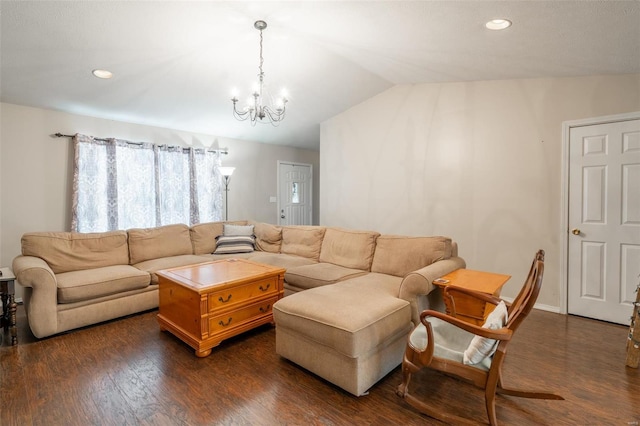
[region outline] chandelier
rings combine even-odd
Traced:
[[[263,54],[263,30],[267,28],[267,24],[264,20],[259,20],[254,23],[254,28],[260,31],[260,52],[259,63],[258,84],[253,93],[249,101],[247,106],[240,110],[237,109],[238,98],[234,95],[231,99],[233,103],[233,113],[235,118],[241,121],[250,120],[254,127],[257,122],[264,123],[270,123],[276,127],[285,117],[287,99],[284,95],[276,101],[274,105],[264,105],[265,96],[269,98],[264,89]]]

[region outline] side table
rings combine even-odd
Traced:
[[[2,315],[0,318],[0,324],[5,331],[9,328],[11,337],[11,345],[17,345],[17,338],[16,315],[17,305],[15,301],[15,276],[10,268],[4,267],[0,269],[0,296],[2,303]]]
[[[450,285],[476,291],[495,296],[499,296],[502,287],[512,276],[480,271],[465,269],[458,269],[433,281],[433,284],[443,290],[443,297],[447,314],[451,315],[451,300],[445,296],[444,288]],[[465,321],[478,325],[484,324],[486,318],[493,309],[494,305],[486,303],[470,296],[461,294],[456,294],[455,301],[455,313],[457,317]]]

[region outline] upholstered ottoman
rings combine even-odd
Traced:
[[[368,389],[402,362],[407,336],[412,329],[410,303],[397,297],[397,278],[382,274],[368,274],[361,277],[296,293],[286,297],[274,304],[273,313],[276,326],[276,349],[277,353],[332,383],[357,396],[366,394]]]

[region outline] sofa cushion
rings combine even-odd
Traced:
[[[420,269],[437,261],[447,259],[451,257],[452,244],[450,238],[437,236],[433,237],[411,237],[387,235],[380,235],[377,240],[371,271],[403,277],[410,272]]]
[[[253,255],[254,255],[255,251],[245,253],[240,253],[218,254],[208,254],[198,256],[208,261],[212,261],[226,259],[234,258],[245,259],[251,260]]]
[[[326,262],[345,267],[358,269],[366,271],[370,270],[376,243],[376,239],[380,234],[376,232],[362,231],[354,231],[335,228],[327,228],[323,238],[319,260],[321,262]]]
[[[150,274],[128,265],[117,265],[98,268],[89,269],[60,273],[56,275],[57,285],[57,293],[58,303],[70,303],[97,298],[123,292],[147,287],[150,283]]]
[[[282,327],[293,330],[335,350],[342,354],[352,358],[368,353],[393,335],[410,331],[411,317],[409,302],[382,293],[367,291],[367,286],[344,286],[340,283],[334,285],[324,286],[296,293],[279,300],[273,307],[274,320],[278,328]],[[345,303],[345,301],[354,301],[354,303]]]
[[[277,226],[265,223],[253,222],[248,222],[254,225],[254,233],[256,237],[256,249],[261,251],[273,253],[279,253],[280,251],[282,239],[282,227]]]
[[[129,255],[127,241],[127,233],[123,231],[112,231],[114,232],[94,233],[44,232],[25,233],[21,238],[22,255],[38,257],[46,261],[54,273],[58,273],[117,265],[129,265]]]
[[[164,258],[153,259],[138,263],[133,266],[143,271],[145,271],[151,274],[151,284],[158,284],[158,276],[154,273],[160,270],[176,267],[199,264],[209,261],[204,256],[190,255],[178,255],[180,256],[162,257]]]
[[[209,222],[193,225],[190,229],[190,236],[193,250],[193,254],[200,255],[213,253],[216,248],[216,238],[223,234],[223,230],[224,222]]]
[[[180,255],[187,255],[192,254],[193,249],[191,243],[189,227],[183,224],[173,224],[154,228],[140,229],[128,229],[129,243],[130,264],[136,264],[147,260]]]
[[[253,252],[255,253],[247,258],[255,262],[262,263],[287,269],[300,266],[316,264],[317,262],[311,259],[294,255],[266,253],[262,252]]]
[[[313,265],[300,266],[287,269],[285,276],[285,281],[289,284],[301,289],[308,289],[335,283],[349,278],[353,278],[367,273],[368,272],[358,269],[347,268],[329,263],[318,263]]]
[[[359,287],[360,291],[383,293],[393,297],[398,297],[400,288],[403,278],[387,274],[373,273],[367,273],[367,274],[352,278],[345,279],[338,284],[343,288],[348,287]]]
[[[252,235],[221,235],[216,238],[216,249],[213,254],[247,253],[254,251],[255,237]]]
[[[309,226],[287,226],[282,228],[282,236],[281,253],[289,254],[304,257],[318,261],[325,231],[325,227]]]
[[[223,227],[223,236],[254,236],[254,225],[238,225],[225,223]]]

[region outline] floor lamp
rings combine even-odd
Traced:
[[[235,167],[219,167],[219,170],[224,179],[225,191],[225,221],[228,220],[228,191],[229,191],[228,187],[231,175],[232,175],[234,170],[235,170]]]

